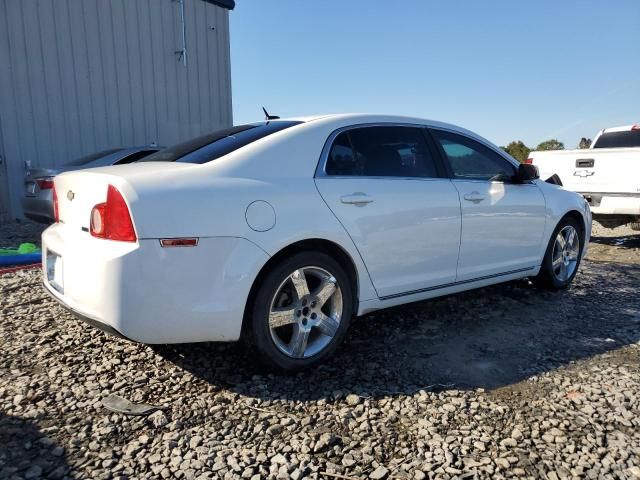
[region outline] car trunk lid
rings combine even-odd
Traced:
[[[38,180],[44,178],[53,177],[59,173],[56,169],[36,168],[28,167],[25,172],[24,183],[25,195],[30,197],[37,196],[40,189],[38,184]]]
[[[90,169],[63,173],[55,177],[55,186],[58,204],[59,221],[71,227],[80,229],[88,233],[90,228],[90,218],[93,207],[106,201],[108,188],[111,184],[122,194],[132,215],[134,226],[136,226],[134,206],[138,200],[138,189],[152,179],[170,182],[175,181],[176,173],[182,170],[199,167],[190,164],[159,162],[143,163]],[[138,237],[144,236],[141,232],[137,232]]]

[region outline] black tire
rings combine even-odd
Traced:
[[[332,355],[343,340],[349,327],[353,308],[353,295],[351,282],[343,267],[327,254],[319,252],[300,252],[282,261],[264,277],[248,310],[248,316],[245,320],[245,341],[253,348],[262,364],[268,368],[283,371],[296,371],[316,366]],[[330,340],[322,334],[321,329],[310,326],[313,313],[307,308],[305,313],[297,306],[303,301],[294,290],[290,275],[301,269],[310,269],[311,273],[323,271],[330,274],[339,288],[341,303],[340,319],[334,334]],[[308,329],[316,334],[309,333],[309,346],[313,335],[318,343],[328,342],[321,350],[309,356],[295,358],[282,352],[283,342],[278,346],[275,341],[281,340],[278,333],[274,339],[269,324],[269,317],[273,302],[277,301],[276,294],[285,297],[285,305],[281,308],[288,308],[293,305],[297,323],[291,324],[291,342],[297,329]],[[320,287],[313,287],[311,276],[307,270],[309,297],[310,301],[316,297],[312,295]],[[326,305],[334,308],[337,301],[333,295]],[[283,330],[286,336],[289,326],[278,327],[277,332]],[[279,293],[287,289],[292,290],[290,295]],[[320,306],[318,301],[314,303],[314,308],[327,308]],[[311,302],[307,305],[311,307]]]
[[[555,291],[565,289],[570,285],[578,271],[584,246],[584,229],[574,217],[564,217],[558,224],[554,230],[549,241],[541,267],[540,271],[537,276],[531,279],[536,286],[546,289]],[[573,227],[577,233],[579,241],[579,251],[574,268],[570,275],[563,279],[559,278],[555,271],[553,264],[553,258],[554,248],[559,232],[569,226]]]

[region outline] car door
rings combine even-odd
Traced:
[[[324,200],[352,238],[363,260],[380,297],[392,297],[455,282],[460,236],[460,204],[457,191],[448,178],[437,152],[428,144],[425,129],[415,126],[378,125],[354,127],[333,134],[327,143],[316,177],[316,185]]]
[[[517,183],[513,181],[518,170],[514,164],[491,147],[460,133],[438,129],[430,129],[443,157],[448,163],[453,184],[459,193],[462,211],[462,227],[460,253],[457,272],[457,282],[530,269],[540,264],[539,254],[546,220],[546,209],[544,196],[535,183]]]

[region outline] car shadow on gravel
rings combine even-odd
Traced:
[[[57,445],[33,423],[28,420],[0,413],[0,478],[45,478],[56,479],[63,478],[69,471],[63,449]]]
[[[590,240],[591,243],[616,247],[619,247],[633,249],[640,248],[640,234],[634,234],[636,235],[614,236],[592,236]]]
[[[214,387],[229,389],[243,395],[264,399],[305,400],[340,397],[351,393],[374,397],[399,394],[410,394],[421,389],[494,389],[509,385],[582,359],[640,341],[640,302],[637,289],[640,267],[585,262],[574,285],[564,292],[549,292],[537,289],[525,280],[485,288],[439,299],[415,303],[370,314],[355,321],[344,344],[327,363],[315,369],[291,375],[271,373],[260,368],[241,345],[203,344],[163,346],[153,348],[161,356]]]

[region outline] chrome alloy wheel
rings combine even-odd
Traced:
[[[567,225],[558,232],[554,245],[552,255],[552,269],[555,277],[559,280],[564,282],[572,276],[576,269],[580,251],[580,242],[578,233],[572,225]]]
[[[328,271],[319,267],[309,266],[300,268],[291,273],[278,287],[271,301],[268,323],[271,337],[278,349],[290,358],[307,358],[321,352],[331,341],[338,331],[343,311],[342,291],[335,277]]]

